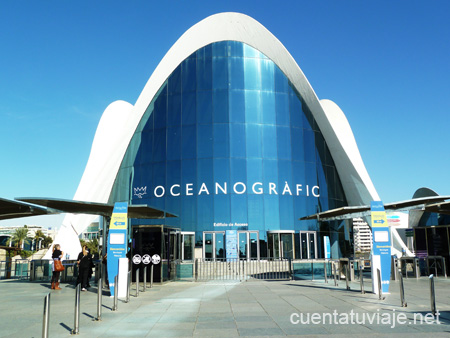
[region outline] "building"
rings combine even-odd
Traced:
[[[353,236],[354,250],[355,254],[363,255],[365,253],[370,254],[372,247],[372,232],[368,224],[361,218],[354,218],[353,221]]]
[[[329,237],[331,244],[331,258],[352,255],[350,231],[351,221],[299,221],[301,217],[334,208],[367,204],[379,198],[364,165],[347,119],[336,104],[328,100],[319,100],[298,65],[283,45],[262,25],[246,15],[235,13],[222,13],[207,18],[192,27],[172,46],[154,72],[134,105],[121,101],[114,102],[105,111],[98,126],[89,160],[74,200],[110,203],[126,201],[130,204],[146,204],[179,216],[160,220],[131,219],[129,229],[130,238],[134,238],[147,228],[164,228],[163,250],[178,250],[162,254],[175,258],[193,259],[194,249],[200,257],[215,259],[230,257],[253,259],[286,257],[302,259],[323,257],[324,238]],[[96,217],[88,215],[68,215],[64,221],[58,243],[72,237],[71,232],[81,233]]]

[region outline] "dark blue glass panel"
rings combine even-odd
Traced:
[[[305,159],[306,162],[315,162],[315,147],[314,136],[314,132],[311,130],[304,129],[303,132],[304,136],[303,136]]]
[[[218,195],[214,196],[214,219],[216,223],[230,223],[231,219],[231,206],[230,195]]]
[[[307,185],[305,189],[304,187],[304,192],[305,192],[307,196],[312,196],[311,191],[312,187],[318,184],[318,180],[317,176],[316,167],[314,163],[310,163],[306,162],[305,165],[306,182],[304,183]]]
[[[192,199],[192,197],[190,196],[186,196],[186,185],[188,184],[189,186],[196,187],[198,186],[197,181],[197,161],[195,160],[183,160],[182,162],[181,173],[181,179],[182,191],[183,199],[188,198]],[[191,196],[197,196],[195,195],[197,194],[193,195]]]
[[[166,162],[158,162],[160,163],[155,163],[153,166],[153,178],[151,183],[151,187],[152,191],[150,193],[152,197],[156,195],[154,192],[155,188],[159,186],[163,186],[163,188],[166,184]],[[156,194],[161,195],[162,194],[162,190],[158,189]]]
[[[223,57],[218,58],[217,56],[217,58],[213,58],[213,88],[216,89],[228,89],[228,59]]]
[[[247,162],[247,190],[248,194],[256,194],[260,192],[261,185],[256,185],[254,191],[253,190],[253,184],[257,182],[263,182],[263,163],[262,159],[248,159]],[[264,188],[263,185],[262,188]]]
[[[214,202],[213,204],[214,199],[209,196],[205,195],[197,196],[197,231],[206,231],[204,230],[210,231],[214,230]]]
[[[258,59],[254,59],[248,58],[250,59],[244,59],[244,79],[245,89],[248,90],[261,90],[261,81],[260,64],[260,60]]]
[[[261,102],[262,118],[262,122],[265,124],[276,124],[275,102],[275,96],[273,92],[261,92]]]
[[[285,126],[289,125],[289,102],[288,95],[283,93],[276,93],[275,104],[276,102],[276,108],[277,124],[280,125],[285,125]]]
[[[294,220],[293,199],[291,196],[287,195],[283,195],[279,196],[279,219],[281,223],[283,229],[288,230],[293,230],[294,228]]]
[[[224,57],[228,56],[228,41],[219,41],[221,42],[216,42],[212,44],[212,56],[215,57]]]
[[[234,90],[229,92],[229,110],[230,122],[237,123],[244,123],[245,121],[245,92],[242,90]]]
[[[246,159],[231,159],[230,162],[230,179],[231,189],[229,185],[229,191],[231,191],[233,182],[247,182],[247,163]]]
[[[246,139],[247,149],[246,147],[247,154],[247,158],[262,158],[262,134],[261,125],[253,124],[246,124]]]
[[[261,82],[261,89],[264,91],[268,91],[272,92],[275,90],[274,73],[274,63],[270,60],[266,59],[266,60],[262,59],[264,60],[260,60]]]
[[[279,175],[278,174],[278,161],[274,160],[263,159],[263,169],[264,167],[263,176],[263,181],[264,181],[266,185],[264,188],[266,193],[270,193],[267,186],[269,182],[277,183]]]
[[[228,104],[228,91],[226,90],[215,90],[213,93],[213,119],[214,123],[227,123],[229,122],[229,118],[228,111],[229,113]]]
[[[249,229],[264,226],[264,212],[262,212],[261,208],[264,204],[264,195],[249,194],[247,195],[248,203],[248,217]]]
[[[237,195],[239,194],[232,194],[231,197],[231,222],[234,223],[248,223],[247,210],[247,195],[245,194]]]
[[[246,141],[245,132],[245,125],[243,124],[231,124],[229,125],[230,129],[230,156],[232,157],[236,157],[245,158],[246,154],[246,148],[245,139]]]
[[[277,140],[276,127],[275,125],[263,125],[262,128],[263,151],[263,158],[268,159],[276,159],[277,157],[277,143],[273,140]]]
[[[168,101],[168,109],[167,124],[169,127],[176,126],[180,126],[181,124],[181,95],[179,94],[169,94]]]
[[[261,96],[259,91],[254,91],[246,90],[245,93],[245,122],[248,123],[261,123],[262,121],[261,106]]]
[[[291,128],[291,137],[292,155],[292,159],[298,161],[304,161],[304,155],[303,134],[303,129],[297,128]]]
[[[235,41],[228,41],[229,48],[231,57],[242,57],[243,55],[243,45],[241,42]]]
[[[197,128],[197,154],[198,158],[209,158],[213,156],[213,129],[211,124],[209,125],[198,125]]]
[[[212,59],[210,58],[200,58],[202,59],[197,59],[197,89],[200,90],[211,90],[212,86]]]
[[[285,93],[287,93],[289,88],[288,79],[280,69],[278,66],[275,66],[274,69],[275,87],[275,91]]]
[[[164,129],[156,129],[154,132],[154,149],[153,158],[155,162],[159,162],[167,160],[166,159],[166,130]]]
[[[229,182],[230,180],[230,160],[227,158],[217,158],[213,160],[214,170],[214,182],[215,182],[219,183],[222,187],[224,182]],[[215,187],[211,187],[211,192],[212,194],[215,189]]]
[[[279,188],[279,192],[280,194],[289,195],[295,195],[295,187],[292,183],[292,166],[291,161],[283,160],[279,160],[278,163],[278,170],[279,178],[278,182]],[[287,182],[287,187],[286,185]]]
[[[165,128],[166,126],[167,114],[167,96],[162,94],[156,99],[155,106],[153,114],[154,114],[154,120],[155,128]]]
[[[213,129],[214,157],[229,157],[230,155],[229,144],[230,146],[229,137],[229,129],[227,124],[214,124]]]
[[[142,164],[152,163],[151,162],[153,158],[153,132],[151,129],[150,131],[142,133],[141,143],[140,148],[138,153],[139,155],[139,162]]]
[[[165,192],[166,200],[166,205],[167,211],[172,213],[179,214],[181,209],[181,204],[180,197],[170,195],[173,194],[175,195],[179,193],[181,194],[181,187],[172,187],[175,185],[180,185],[181,179],[181,161],[168,161],[166,169],[167,170],[166,183],[166,194]]]
[[[290,114],[291,126],[300,128],[303,127],[303,113],[301,103],[299,99],[294,95],[290,95],[289,98],[290,110]]]
[[[182,121],[183,125],[188,125],[195,124],[196,122],[196,93],[194,92],[183,92],[182,97]]]
[[[170,76],[168,80],[168,89],[169,93],[180,93],[181,91],[181,66],[178,66],[173,72]]]
[[[197,140],[197,127],[194,125],[184,125],[182,131],[182,145],[181,143],[182,151],[182,158],[185,159],[192,159],[196,158]]]
[[[197,77],[196,70],[196,64],[197,60],[194,58],[189,58],[185,60],[184,60],[182,64],[182,92],[184,93],[190,91],[195,91],[197,82],[196,75]]]
[[[264,204],[264,219],[266,226],[266,230],[279,230],[280,228],[279,200],[279,196],[274,194],[271,195],[267,194],[263,194]]]
[[[291,159],[291,146],[290,133],[290,129],[289,127],[281,126],[277,126],[277,148],[278,158],[281,159]]]
[[[179,160],[181,157],[181,128],[182,127],[178,126],[177,127],[169,128],[167,130],[167,160]]]
[[[197,119],[198,123],[207,124],[213,123],[212,122],[213,109],[212,98],[212,92],[210,91],[198,91],[197,94]]]
[[[245,89],[244,80],[244,59],[240,58],[229,58],[229,75],[230,89],[238,89],[240,90]]]

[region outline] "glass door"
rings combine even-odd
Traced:
[[[249,260],[253,259],[258,260],[259,258],[259,233],[256,231],[238,231],[239,253],[239,259],[245,259]]]
[[[222,259],[226,257],[225,248],[225,232],[203,232],[203,257],[206,259]]]
[[[314,231],[300,231],[300,243],[301,259],[316,259],[317,257],[317,243],[316,232]]]
[[[277,232],[268,232],[268,243],[269,257],[274,258],[294,258],[295,251],[294,248],[294,231],[281,231]]]

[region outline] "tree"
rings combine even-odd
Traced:
[[[52,244],[53,240],[50,236],[44,236],[43,243],[42,243],[45,248],[47,248]]]
[[[35,233],[34,239],[36,243],[36,245],[35,250],[38,251],[40,247],[40,241],[44,239],[45,238],[45,234],[40,230],[37,230]]]
[[[8,241],[8,244],[11,243],[15,244],[17,248],[21,248],[23,243],[28,241],[29,240],[28,235],[28,230],[25,225],[23,228],[17,228]]]

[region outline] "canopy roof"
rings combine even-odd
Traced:
[[[432,196],[428,197],[425,197],[390,203],[384,205],[385,210],[402,210],[415,209],[419,207],[423,209],[424,211],[433,212],[444,214],[450,214],[450,202],[443,202],[446,200],[450,199],[450,196]],[[338,208],[303,217],[298,220],[310,220],[315,219],[319,221],[326,221],[347,219],[351,218],[368,216],[370,213],[370,205],[365,205],[361,206],[351,206]]]
[[[0,198],[0,220],[5,219],[40,215],[64,213],[85,214],[89,214],[105,216],[111,216],[114,208],[114,204],[109,204],[93,202],[78,201],[52,198],[16,198],[16,201],[4,199]],[[129,218],[160,219],[168,217],[176,217],[178,216],[144,205],[128,205],[128,214]]]
[[[48,209],[40,206],[32,205],[22,202],[0,198],[0,220],[11,219],[16,218],[33,216],[44,215],[51,213]]]

